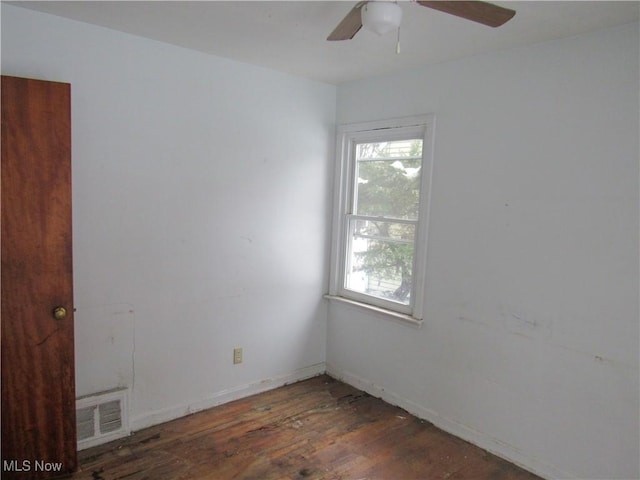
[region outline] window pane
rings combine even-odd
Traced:
[[[351,219],[350,229],[351,233],[350,245],[347,261],[347,267],[345,287],[350,290],[408,305],[410,301],[410,294],[412,282],[413,255],[415,231],[415,224],[374,221],[358,219]]]
[[[383,216],[401,219],[418,219],[420,176],[422,157],[422,139],[413,139],[392,142],[362,143],[357,145],[356,154],[356,190],[354,210],[354,214],[374,216]]]

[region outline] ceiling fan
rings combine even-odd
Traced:
[[[379,22],[380,28],[373,27],[373,30],[380,34],[384,33],[390,29],[399,27],[402,12],[397,3],[386,1],[362,1],[357,3],[330,34],[326,40],[333,41],[348,40],[353,38],[363,25],[371,22],[370,17],[375,16],[374,23]],[[515,15],[516,11],[482,1],[449,1],[443,0],[429,1],[415,0],[417,4],[492,27],[503,25]]]

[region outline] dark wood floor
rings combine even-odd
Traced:
[[[534,480],[539,478],[462,440],[445,433],[434,426],[367,394],[327,376],[321,376],[240,400],[141,431],[125,439],[80,452],[80,470],[71,478],[96,480],[251,479],[261,480],[274,479],[339,479],[348,480],[371,479],[399,480],[420,479]]]

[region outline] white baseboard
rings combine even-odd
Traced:
[[[527,470],[541,477],[551,479],[558,479],[577,478],[576,476],[559,470],[552,466],[528,456],[519,450],[499,440],[445,417],[430,409],[426,408],[385,389],[384,387],[327,363],[326,368],[326,373],[334,378],[366,392],[375,397],[380,398],[386,402],[399,407],[414,415],[431,423],[442,430],[471,443]]]
[[[325,362],[302,368],[290,373],[277,376],[249,384],[242,385],[218,392],[204,399],[176,406],[145,413],[141,415],[129,417],[131,431],[136,431],[172,420],[216,406],[249,396],[277,388],[287,384],[296,382],[325,373],[326,369]]]
[[[229,402],[296,382],[325,373],[387,402],[397,406],[447,432],[471,443],[544,478],[555,479],[577,478],[576,476],[560,470],[543,462],[529,457],[519,450],[501,441],[453,420],[442,416],[436,412],[404,398],[368,380],[324,362],[296,370],[296,371],[218,392],[203,400],[150,412],[129,418],[131,431],[136,431],[172,420]]]

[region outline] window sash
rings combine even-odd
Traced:
[[[342,288],[350,295],[356,295],[367,302],[405,313],[411,312],[414,285],[416,238],[417,222],[404,220],[398,221],[384,217],[364,217],[356,215],[347,215],[347,250],[345,257]],[[390,265],[381,273],[377,275],[362,274],[366,269],[357,261],[358,254],[365,252],[370,252],[377,247],[383,249],[388,248],[409,248],[411,255],[411,261],[409,266],[404,265],[402,269],[394,265]],[[413,228],[412,239],[403,239],[388,235],[367,235],[358,233],[358,224],[363,221],[385,223],[390,226],[401,225]],[[408,298],[398,298],[407,288],[403,283],[407,274],[406,269],[411,279],[409,287]],[[358,240],[364,240],[365,248],[358,248]],[[368,250],[370,246],[374,246],[372,250]]]

